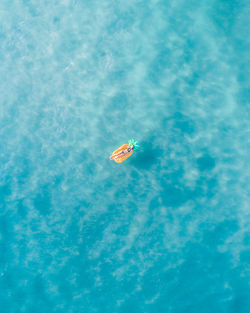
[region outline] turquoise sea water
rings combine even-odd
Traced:
[[[250,2],[246,0],[164,0],[104,0],[100,1],[74,0],[1,0],[0,5],[0,234],[0,313],[38,312],[93,313],[245,313],[250,312],[249,263],[249,237],[250,169],[249,165],[250,105],[249,101],[250,67]],[[110,153],[131,138],[138,140],[142,149],[120,165],[109,160]]]

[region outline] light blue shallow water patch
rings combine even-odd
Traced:
[[[159,0],[141,1],[82,1],[78,0],[48,1],[2,0],[0,4],[0,70],[0,241],[0,306],[3,313],[26,312],[149,312],[203,312],[244,313],[249,311],[249,163],[249,31],[250,4],[246,1],[186,1],[182,0],[168,1]],[[112,151],[134,136],[142,148],[122,164],[111,162],[108,157]]]

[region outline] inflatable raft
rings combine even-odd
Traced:
[[[131,139],[128,144],[124,144],[114,151],[110,157],[110,160],[114,160],[117,163],[121,163],[125,160],[132,155],[134,150],[138,150],[139,148],[138,142],[133,139]]]

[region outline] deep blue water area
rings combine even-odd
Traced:
[[[92,0],[0,0],[0,272],[0,313],[81,313],[250,313],[249,238],[250,168],[249,164],[250,144],[250,88],[250,2],[246,0],[147,0]],[[120,165],[109,160],[110,153],[132,138],[138,139],[141,149]]]

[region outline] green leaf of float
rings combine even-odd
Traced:
[[[130,138],[129,143],[130,146],[134,146],[135,151],[136,150],[139,150],[140,146],[139,146],[138,142],[133,139],[131,139]]]

